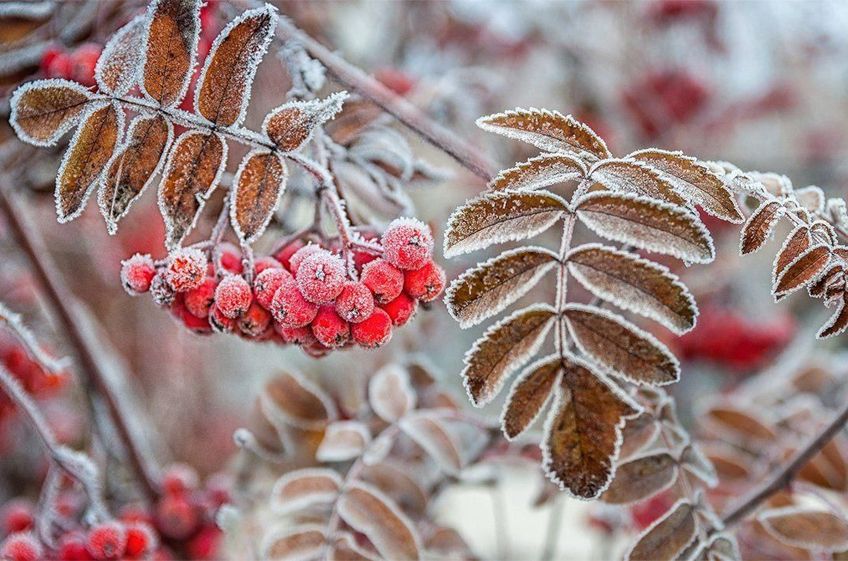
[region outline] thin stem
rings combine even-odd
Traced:
[[[67,368],[68,364],[67,360],[63,359],[58,359],[49,355],[42,347],[28,328],[22,323],[20,315],[12,311],[0,302],[0,322],[12,331],[25,348],[30,357],[35,361],[48,373],[52,375],[56,375],[62,372]]]
[[[564,219],[563,230],[558,258],[559,262],[557,270],[557,288],[555,305],[558,316],[555,328],[556,332],[556,340],[555,342],[558,354],[563,357],[568,348],[566,330],[564,323],[564,310],[567,300],[568,278],[568,272],[565,258],[570,248],[575,222],[575,216],[571,213],[567,213]]]
[[[565,497],[558,495],[554,499],[554,503],[549,516],[545,540],[545,546],[541,558],[544,561],[550,561],[555,560],[565,506]]]

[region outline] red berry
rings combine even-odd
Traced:
[[[348,340],[350,336],[350,324],[340,317],[332,306],[322,306],[317,315],[311,323],[312,332],[320,343],[327,347],[335,348],[344,345]]]
[[[250,306],[247,311],[238,321],[239,328],[242,333],[249,337],[258,337],[263,334],[268,327],[272,320],[271,313],[254,301]]]
[[[43,74],[47,74],[52,63],[56,58],[58,56],[64,53],[64,50],[59,46],[51,45],[43,51],[40,63],[40,68]]]
[[[222,269],[236,275],[240,275],[243,271],[243,264],[241,255],[238,249],[234,245],[227,243],[219,245],[219,264]]]
[[[16,498],[5,503],[0,511],[0,522],[2,522],[2,535],[7,535],[28,530],[32,527],[33,521],[34,507],[30,500],[22,498]]]
[[[307,345],[317,341],[309,326],[297,327],[286,327],[275,321],[273,324],[276,332],[282,338],[284,342],[297,345]]]
[[[406,293],[401,293],[396,299],[386,304],[381,304],[380,308],[384,310],[391,318],[394,326],[401,326],[408,322],[414,315],[417,310],[418,302]]]
[[[359,251],[353,252],[354,265],[357,271],[361,271],[364,266],[377,258],[377,256],[370,253]]]
[[[135,295],[147,292],[150,288],[152,279],[156,274],[154,262],[150,255],[136,254],[126,260],[122,261],[121,278],[122,284],[125,290],[131,295]]]
[[[379,347],[385,344],[390,340],[392,333],[392,321],[389,315],[381,309],[377,307],[369,318],[359,323],[352,324],[351,329],[351,333],[353,340],[361,346],[368,348],[374,348]]]
[[[236,324],[236,320],[226,317],[221,313],[216,304],[213,304],[210,308],[208,317],[209,323],[215,332],[220,333],[228,333],[232,332]]]
[[[282,269],[283,267],[279,261],[273,257],[269,256],[263,256],[258,258],[254,262],[254,271],[255,275],[257,275],[268,269]]]
[[[61,536],[59,548],[59,559],[62,561],[88,561],[92,558],[88,551],[86,538],[80,531],[72,531]]]
[[[215,298],[215,302],[221,314],[229,318],[234,319],[239,317],[245,313],[253,300],[251,288],[245,279],[237,275],[227,275],[221,281],[216,289]]]
[[[384,251],[384,258],[390,263],[401,269],[417,269],[421,267],[431,258],[434,242],[429,227],[419,220],[412,218],[400,218],[393,221],[382,236],[382,243]]]
[[[403,273],[405,277],[404,289],[408,294],[414,298],[427,302],[431,301],[437,298],[444,288],[446,281],[446,276],[444,270],[434,262],[430,261],[421,268]]]
[[[290,261],[291,257],[300,249],[305,246],[303,240],[297,240],[288,244],[274,256],[286,269],[291,270]]]
[[[131,504],[123,507],[120,512],[120,520],[128,524],[139,522],[147,524],[152,524],[152,517],[148,510],[136,504]]]
[[[188,329],[196,334],[203,335],[210,334],[213,330],[208,319],[209,318],[200,318],[192,314],[183,303],[181,319],[183,323]]]
[[[304,298],[299,289],[296,281],[293,279],[284,282],[277,291],[274,296],[271,307],[271,311],[275,319],[284,327],[301,327],[310,323],[317,315],[319,306],[308,301]]]
[[[367,286],[360,282],[347,281],[335,302],[336,311],[342,319],[352,323],[361,322],[371,315],[374,309],[374,298]]]
[[[166,494],[173,495],[185,494],[198,488],[200,480],[198,473],[194,468],[186,464],[180,463],[174,463],[167,467],[162,477],[162,485]]]
[[[206,256],[203,252],[196,248],[181,248],[174,251],[170,256],[167,270],[168,280],[172,287],[178,292],[184,292],[199,287],[205,279],[208,265],[208,261]]]
[[[65,52],[60,52],[53,57],[46,71],[47,78],[62,78],[67,79],[72,77],[73,71],[73,62],[71,56]]]
[[[154,303],[160,306],[169,306],[174,301],[176,294],[173,288],[169,283],[166,277],[166,272],[163,270],[156,273],[152,279],[150,285],[150,293]]]
[[[189,555],[191,559],[202,560],[210,560],[220,558],[220,547],[223,533],[220,529],[213,525],[206,525],[188,542],[187,549]]]
[[[44,557],[43,546],[29,533],[15,533],[6,538],[0,545],[0,557],[5,561],[41,561]]]
[[[197,318],[207,318],[211,307],[214,302],[216,290],[218,283],[214,278],[206,277],[201,285],[186,292],[184,296],[184,303],[188,311]]]
[[[339,257],[328,252],[323,251],[314,253],[301,261],[296,274],[296,280],[302,294],[307,300],[316,304],[325,304],[335,299],[342,290],[346,278],[344,261]]]
[[[165,496],[159,502],[156,509],[156,527],[163,536],[178,540],[185,539],[195,531],[199,523],[198,514],[195,509],[184,496]]]
[[[152,528],[146,524],[140,523],[135,523],[127,527],[126,538],[126,545],[124,554],[131,558],[145,558],[157,545],[157,540],[156,535]]]
[[[97,560],[118,559],[123,555],[126,545],[127,534],[126,529],[123,524],[115,521],[110,521],[95,526],[89,530],[87,541],[87,545],[89,552]]]
[[[297,250],[289,259],[289,271],[294,275],[296,275],[300,264],[305,258],[316,252],[323,251],[327,251],[318,245],[310,243]]]
[[[74,65],[73,76],[75,80],[85,86],[94,86],[95,82],[94,78],[96,65],[102,51],[102,47],[95,43],[87,43],[78,47],[72,55]]]
[[[393,300],[399,296],[403,289],[404,279],[403,273],[398,269],[383,259],[378,259],[367,264],[363,269],[361,277],[361,282],[366,285],[373,294],[377,303],[387,303]]]
[[[255,298],[258,303],[266,309],[270,310],[275,293],[284,282],[293,278],[291,274],[285,269],[269,268],[264,270],[255,277],[253,289]]]

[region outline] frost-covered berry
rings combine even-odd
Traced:
[[[199,486],[200,478],[196,470],[192,467],[183,463],[171,463],[164,471],[162,478],[162,487],[166,494],[171,495],[181,495],[196,490]]]
[[[366,285],[360,282],[347,281],[340,294],[336,299],[335,304],[336,311],[342,319],[352,323],[357,323],[362,321],[369,317],[373,311],[375,305],[373,295]]]
[[[167,280],[165,271],[158,271],[152,279],[150,285],[150,293],[153,300],[158,306],[169,306],[175,300],[176,292]]]
[[[129,558],[136,559],[146,558],[158,545],[158,541],[155,533],[151,527],[144,523],[134,523],[127,526],[126,539],[126,545],[124,555]]]
[[[299,290],[297,282],[293,279],[284,282],[275,294],[271,306],[271,311],[274,317],[283,327],[301,327],[310,323],[317,315],[319,306],[306,300]]]
[[[122,285],[127,292],[132,295],[137,295],[147,292],[150,288],[152,279],[156,275],[156,271],[153,259],[149,254],[144,255],[136,254],[126,260],[122,261],[121,277]]]
[[[208,261],[206,256],[203,252],[196,248],[181,248],[174,251],[170,256],[167,271],[167,278],[172,287],[178,292],[185,292],[191,289],[196,288],[202,284],[206,276]]]
[[[209,323],[213,330],[218,333],[228,333],[232,332],[236,325],[236,320],[223,315],[216,304],[213,304],[210,308],[208,317]]]
[[[290,270],[290,258],[306,244],[301,240],[295,240],[284,247],[273,256],[288,270]]]
[[[96,525],[90,529],[87,538],[87,547],[91,556],[95,559],[100,560],[117,559],[121,558],[125,550],[127,535],[125,525],[115,521],[110,521]]]
[[[240,275],[243,271],[243,264],[241,254],[237,247],[229,243],[224,243],[219,246],[218,253],[219,264],[222,269],[235,275]]]
[[[254,262],[254,273],[257,275],[268,269],[282,269],[283,267],[279,261],[273,257],[269,256],[264,256],[257,258]]]
[[[319,245],[310,243],[297,250],[289,259],[289,271],[294,275],[296,275],[300,264],[308,257],[317,252],[323,252],[330,253]]]
[[[209,310],[214,302],[216,290],[218,283],[214,278],[206,277],[200,286],[186,292],[183,299],[187,310],[193,315],[198,318],[207,318],[209,314]]]
[[[435,300],[444,288],[446,281],[445,271],[439,265],[432,261],[430,261],[421,268],[410,271],[405,271],[404,291],[411,296],[425,302]]]
[[[351,335],[354,341],[362,347],[371,348],[376,348],[385,344],[391,339],[392,331],[392,321],[388,314],[380,308],[376,308],[370,317],[362,322],[351,325]]]
[[[380,308],[384,310],[390,317],[394,326],[401,326],[407,323],[414,315],[417,310],[418,302],[406,293],[401,293],[396,299],[386,304],[381,304]]]
[[[399,296],[403,289],[404,277],[403,273],[384,259],[378,259],[367,264],[363,269],[361,277],[361,282],[366,285],[373,294],[377,303],[387,303],[393,300]]]
[[[274,329],[278,334],[286,343],[298,345],[308,345],[316,341],[317,341],[309,326],[297,327],[286,327],[275,321],[274,324]]]
[[[197,510],[185,496],[165,496],[157,503],[155,518],[157,528],[162,536],[174,539],[185,539],[196,530],[200,521]]]
[[[210,334],[213,330],[209,321],[208,318],[200,318],[190,313],[183,303],[182,308],[182,312],[179,318],[183,323],[185,327],[196,334],[203,335]]]
[[[227,275],[220,282],[215,293],[215,302],[220,313],[229,318],[234,319],[239,317],[245,313],[249,307],[253,299],[251,288],[245,279],[237,275]]]
[[[41,561],[44,557],[44,549],[31,533],[16,533],[7,537],[0,545],[0,559],[11,561]]]
[[[300,262],[296,275],[296,280],[302,294],[307,300],[316,304],[324,304],[330,302],[336,298],[342,290],[346,278],[344,261],[338,256],[323,251],[313,253]]]
[[[392,222],[384,233],[381,239],[386,260],[397,267],[403,269],[417,269],[421,267],[429,260],[432,253],[434,243],[432,235],[428,226],[419,220],[412,218],[398,218]]]
[[[16,498],[5,503],[0,510],[0,531],[5,535],[21,532],[28,530],[32,527],[34,520],[34,505],[30,500],[23,498]]]
[[[291,274],[286,270],[281,268],[269,268],[264,270],[255,277],[253,287],[254,296],[257,302],[266,309],[270,310],[275,293],[284,282],[293,278]]]
[[[82,532],[76,531],[72,531],[61,536],[59,544],[58,555],[59,559],[63,561],[74,561],[91,559],[87,548],[87,541],[85,536]]]
[[[322,344],[328,347],[334,348],[342,346],[347,342],[350,336],[350,324],[339,316],[332,306],[322,306],[318,312],[315,318],[311,323],[311,329],[317,340]]]
[[[258,337],[265,332],[272,320],[271,313],[256,302],[253,302],[245,313],[238,321],[238,325],[241,332],[248,337]]]

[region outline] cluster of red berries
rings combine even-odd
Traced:
[[[689,123],[706,108],[712,97],[711,91],[702,80],[685,70],[672,68],[664,70],[650,72],[641,77],[623,92],[623,102],[626,110],[636,123],[645,137],[650,139],[655,138],[675,126]]]
[[[75,561],[153,559],[160,561],[179,559],[212,560],[221,557],[222,532],[215,523],[215,516],[219,508],[230,501],[229,485],[222,479],[213,476],[202,489],[197,474],[189,467],[177,464],[167,468],[163,480],[163,493],[151,513],[141,507],[126,506],[119,517],[87,528],[69,528],[57,539],[54,547],[47,546],[36,537],[34,530],[36,513],[34,504],[27,499],[15,499],[6,503],[0,510],[0,529],[5,538],[0,545],[0,559],[11,561],[40,561],[44,559],[54,559],[60,561]],[[81,514],[78,496],[62,493],[55,506],[56,512],[68,521],[75,519]]]
[[[273,255],[255,259],[250,283],[246,278],[242,258],[233,246],[222,246],[218,252],[217,265],[209,262],[205,252],[192,247],[175,250],[165,262],[156,263],[149,255],[135,255],[122,263],[122,282],[128,292],[135,295],[149,292],[157,305],[169,307],[172,314],[194,332],[205,334],[214,332],[233,333],[252,340],[299,345],[312,356],[321,356],[330,350],[355,345],[374,349],[389,342],[393,327],[402,326],[413,317],[420,301],[429,302],[438,297],[445,285],[445,272],[432,260],[433,240],[429,227],[416,219],[402,218],[391,223],[381,238],[382,257],[363,252],[355,252],[352,262],[359,280],[352,280],[348,265],[338,254],[318,244],[296,241]]]
[[[26,348],[22,346],[18,339],[6,331],[0,331],[0,362],[10,374],[16,378],[29,395],[36,398],[49,396],[61,388],[67,380],[67,375],[60,373],[56,374],[45,371],[39,363],[31,358]],[[0,422],[14,413],[15,406],[11,399],[4,393],[0,392]]]
[[[47,78],[56,78],[72,80],[88,87],[95,86],[94,76],[96,64],[102,50],[102,46],[95,43],[84,43],[71,52],[58,45],[50,46],[43,52],[40,65],[42,71]]]

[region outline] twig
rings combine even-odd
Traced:
[[[544,550],[541,557],[542,561],[553,561],[556,557],[557,548],[561,531],[566,498],[562,496],[555,496],[554,503],[549,516],[546,533]]]

